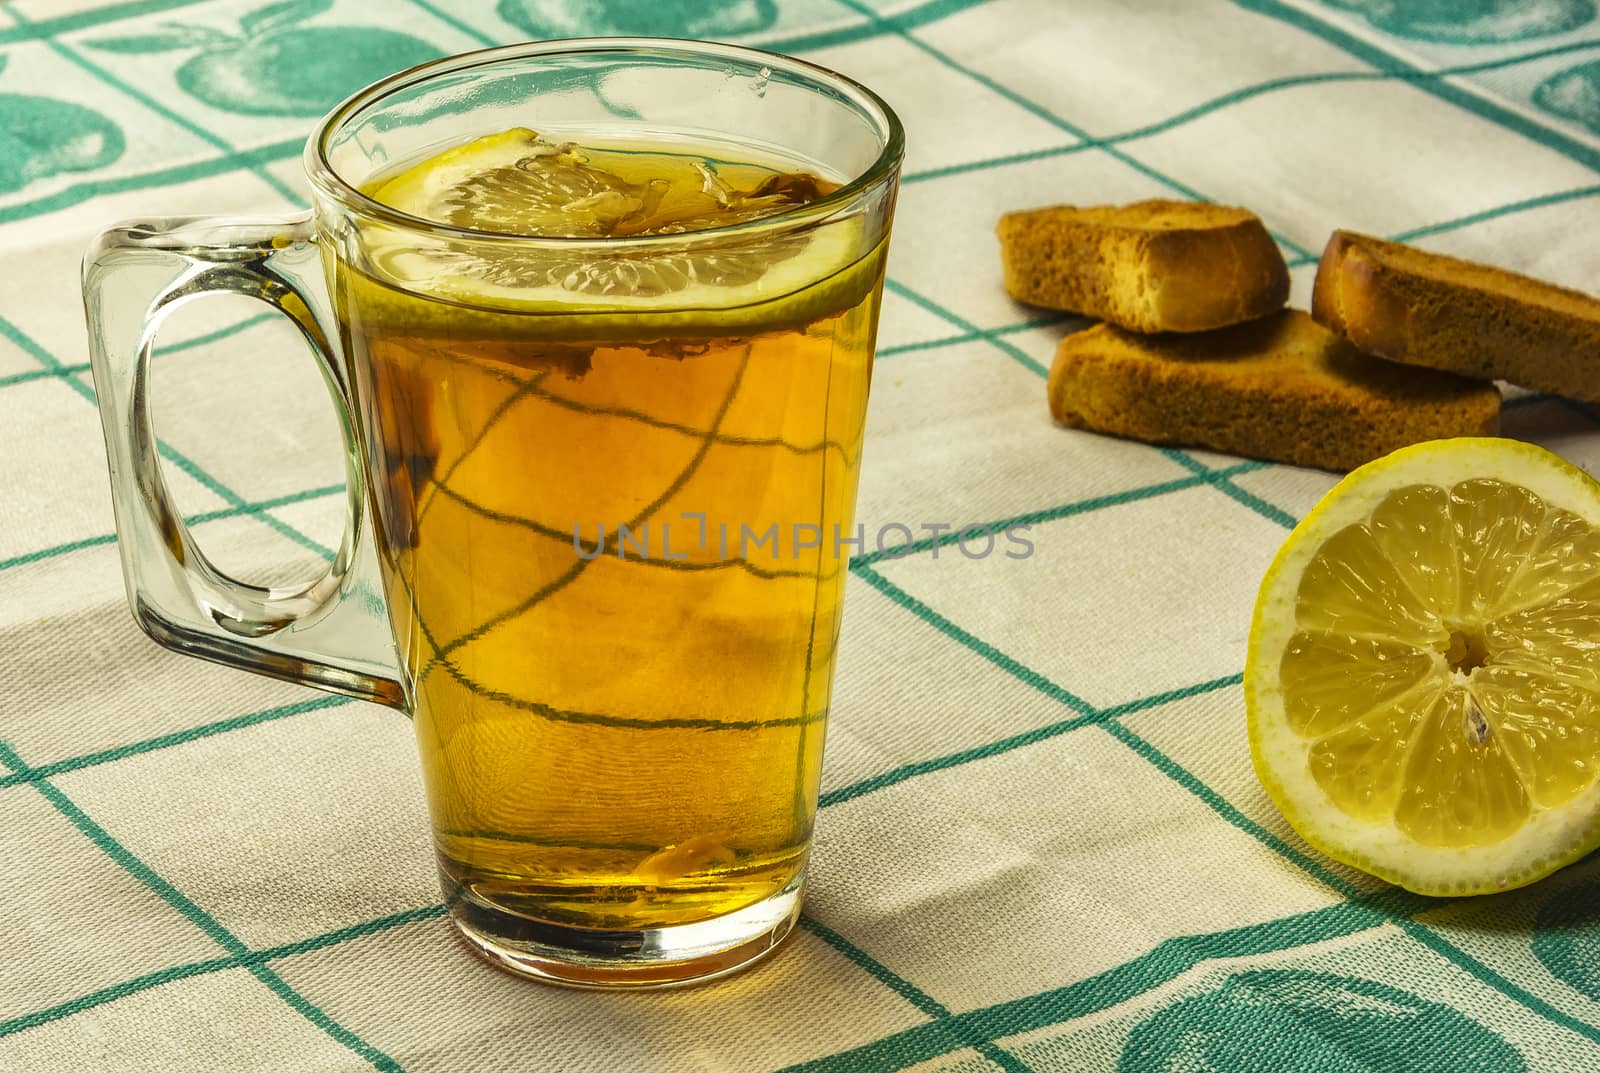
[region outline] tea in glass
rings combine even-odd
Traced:
[[[883,255],[881,243],[862,257],[850,221],[793,235],[760,235],[704,252],[660,242],[598,257],[587,244],[493,255],[374,250],[378,270],[403,277],[409,291],[349,264],[332,268],[352,371],[366,378],[367,422],[386,597],[410,684],[442,871],[461,898],[544,921],[611,930],[672,926],[723,916],[783,890],[803,869],[815,805],[858,468]],[[374,180],[370,196],[397,209],[475,230],[569,238],[659,237],[733,226],[800,207],[837,189],[838,179],[733,146],[679,140],[614,144],[514,130],[480,138]]]

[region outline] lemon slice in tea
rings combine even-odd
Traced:
[[[696,243],[692,233],[751,221],[803,206],[836,189],[836,184],[805,173],[708,161],[681,150],[611,149],[553,142],[518,127],[447,150],[369,189],[372,198],[410,215],[490,234],[592,240],[650,238],[644,243],[462,243],[446,251],[409,241],[399,234],[370,241],[368,254],[378,276],[411,291],[478,308],[548,315],[544,332],[572,338],[604,338],[655,332],[722,335],[804,323],[858,303],[876,281],[883,251],[863,249],[861,221],[850,217],[809,228]]]
[[[1252,754],[1262,784],[1294,828],[1327,855],[1422,894],[1459,895],[1498,891],[1532,882],[1600,846],[1600,484],[1544,449],[1509,440],[1456,438],[1406,448],[1349,474],[1293,531],[1263,580],[1252,625],[1245,683]]]

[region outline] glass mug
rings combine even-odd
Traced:
[[[576,986],[661,986],[730,973],[775,947],[797,919],[813,821],[887,241],[902,152],[901,126],[880,98],[844,77],[791,58],[713,43],[597,38],[519,45],[440,60],[378,82],[334,110],[310,138],[304,156],[315,207],[289,220],[174,218],[130,222],[105,232],[87,255],[84,282],[93,369],[108,450],[123,567],[134,616],[157,642],[182,652],[401,708],[414,716],[442,880],[453,924],[475,950],[513,972]],[[288,316],[312,345],[340,416],[347,465],[347,530],[327,572],[297,591],[266,590],[228,578],[196,547],[162,479],[148,407],[150,343],[165,314],[192,297],[221,292],[253,296]],[[825,178],[810,200],[758,218],[678,233],[553,238],[480,230],[407,214],[367,196],[388,177],[454,143],[520,126],[559,142],[650,147],[713,146],[726,161],[797,163]]]

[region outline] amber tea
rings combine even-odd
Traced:
[[[837,188],[820,169],[719,144],[674,141],[600,142],[516,130],[481,138],[384,175],[365,188],[378,201],[416,216],[474,230],[565,239],[542,248],[422,250],[370,240],[367,264],[332,263],[349,367],[361,382],[384,583],[422,754],[446,888],[464,902],[533,920],[613,931],[706,921],[763,900],[796,880],[804,865],[815,807],[867,393],[883,250],[864,248],[851,220],[700,248],[674,239],[794,210]],[[645,241],[602,254],[589,239]]]

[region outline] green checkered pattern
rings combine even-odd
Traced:
[[[586,0],[11,0],[0,7],[0,441],[9,463],[0,508],[0,964],[0,1070],[897,1070],[1161,1073],[1498,1073],[1600,1070],[1600,865],[1588,861],[1525,892],[1452,903],[1409,896],[1319,857],[1286,828],[1250,773],[1239,678],[1254,588],[1285,533],[1334,480],[1323,473],[1098,438],[1050,426],[1041,383],[1057,339],[1080,322],[1017,307],[1001,291],[992,224],[1008,208],[1174,196],[1246,204],[1261,213],[1286,251],[1303,306],[1317,250],[1335,225],[1383,234],[1585,287],[1600,269],[1600,25],[1593,0],[1192,0]],[[394,68],[485,45],[586,33],[668,33],[739,40],[808,57],[873,85],[904,117],[910,148],[887,285],[859,508],[865,525],[1030,526],[1031,558],[967,558],[950,533],[853,560],[807,915],[785,951],[756,971],[706,988],[647,996],[565,992],[514,980],[469,957],[443,921],[409,723],[397,713],[174,656],[140,636],[124,605],[76,286],[80,252],[98,229],[129,215],[283,212],[305,201],[298,152],[317,115],[348,92]],[[291,325],[238,298],[182,306],[161,328],[154,398],[167,480],[207,553],[235,576],[280,583],[313,575],[339,540],[343,488],[333,411]],[[1555,397],[1516,395],[1506,429],[1590,466],[1600,461],[1595,413]]]

